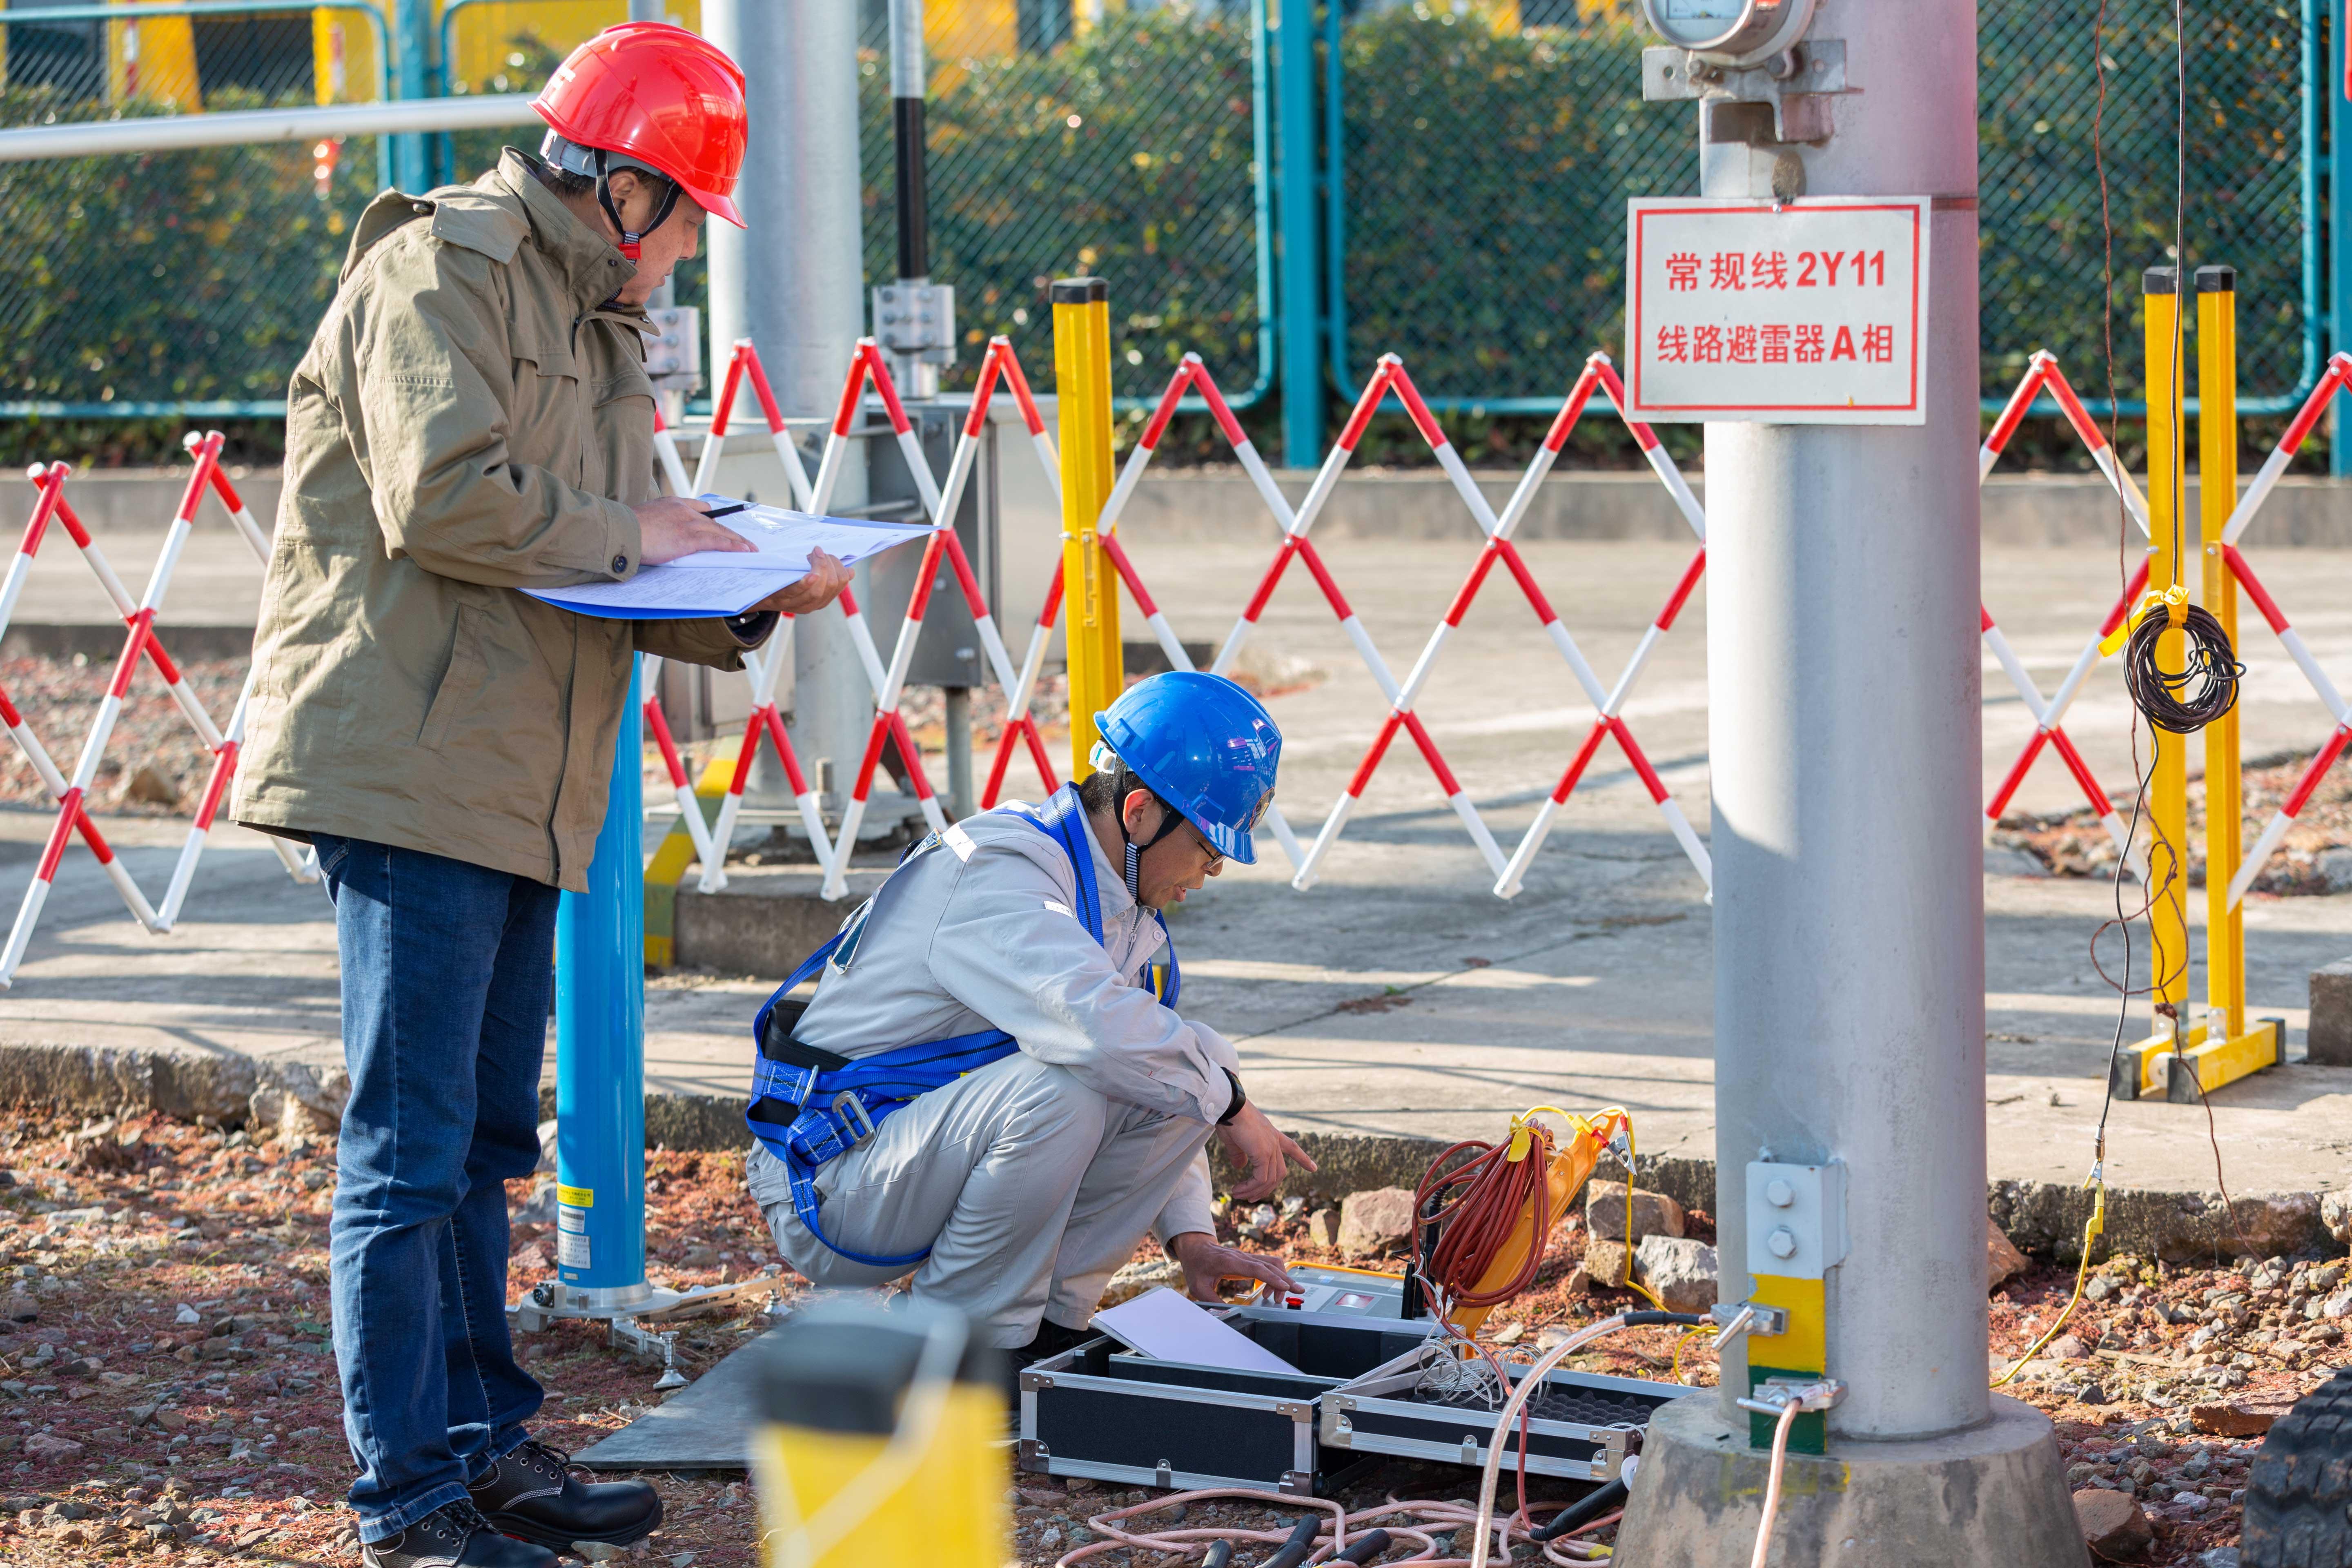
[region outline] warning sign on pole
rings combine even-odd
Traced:
[[[1794,424],[1923,424],[1930,197],[1810,198],[1779,206],[1767,200],[1639,199],[1629,202],[1626,353],[1630,417],[1650,422],[1729,420]]]

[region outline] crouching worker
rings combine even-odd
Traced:
[[[910,1273],[914,1296],[961,1309],[982,1335],[1024,1364],[1076,1343],[1110,1276],[1150,1233],[1181,1267],[1192,1295],[1207,1299],[1226,1277],[1292,1285],[1278,1261],[1216,1244],[1205,1145],[1213,1134],[1250,1174],[1237,1196],[1264,1196],[1307,1156],[1246,1099],[1231,1043],[1178,1012],[1180,975],[1161,912],[1232,860],[1255,863],[1251,832],[1273,794],[1281,737],[1262,705],[1231,680],[1192,672],[1163,674],[1132,687],[1097,721],[1097,772],[1036,807],[1012,804],[969,818],[919,844],[867,903],[773,995],[758,1016],[749,1184],[788,1263],[820,1287],[875,1286]],[[818,987],[805,1005],[789,994],[813,975]]]

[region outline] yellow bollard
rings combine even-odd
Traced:
[[[1007,1403],[992,1374],[995,1353],[977,1345],[951,1310],[918,1302],[892,1310],[845,1300],[805,1307],[787,1331],[769,1337],[759,1349],[761,1423],[750,1436],[746,1451],[758,1495],[762,1563],[769,1568],[861,1568],[918,1563],[923,1568],[995,1568],[1004,1560],[1011,1521],[1003,1498],[1013,1478],[1003,1435]]]
[[[2237,497],[2238,424],[2235,408],[2234,268],[2213,266],[2199,268],[2194,275],[2197,292],[2203,604],[2218,618],[2234,649],[2239,640],[2237,584],[2221,552],[2221,537]],[[2206,953],[2209,1007],[2223,1038],[2235,1038],[2246,1030],[2242,910],[2231,908],[2227,889],[2241,865],[2242,819],[2239,715],[2236,708],[2205,731],[2207,925]]]
[[[1124,689],[1117,580],[1102,550],[1096,528],[1114,484],[1107,284],[1098,278],[1056,279],[1049,289],[1054,320],[1062,478],[1066,660],[1068,672],[1072,782],[1081,781],[1093,771],[1089,755],[1097,738],[1093,715],[1114,702]]]
[[[2242,806],[2237,714],[2234,710],[2205,730],[2207,890],[2207,1008],[2201,1017],[2188,998],[2190,950],[2187,913],[2186,737],[2153,731],[2157,752],[2150,773],[2147,804],[2152,1001],[2175,1008],[2175,1017],[2158,1012],[2149,1036],[2128,1048],[2116,1063],[2115,1088],[2120,1098],[2160,1097],[2181,1104],[2283,1059],[2284,1019],[2269,1018],[2247,1027],[2242,920],[2227,903],[2227,888],[2242,858]],[[2221,552],[2221,535],[2236,500],[2234,270],[2209,266],[2197,272],[2202,554],[2198,595],[2237,644],[2236,584]],[[2186,584],[2182,453],[2182,342],[2176,269],[2152,268],[2143,277],[2149,422],[2148,497],[2151,530],[2149,590],[2158,594]],[[2185,662],[2184,639],[2177,630],[2162,637],[2158,656],[2164,669],[2179,670]]]
[[[2150,591],[2159,593],[2183,583],[2183,353],[2177,268],[2153,268],[2143,278],[2147,419]],[[2154,896],[2150,910],[2151,1003],[2157,1007],[2150,1034],[2169,1043],[2176,1022],[2161,1010],[2168,1005],[2179,1011],[2178,1027],[2185,1032],[2189,961],[2186,907],[2187,889],[2186,738],[2149,729],[2155,750],[2148,784],[2147,861]],[[2185,660],[2184,637],[2174,630],[2158,639],[2158,659],[2163,668],[2178,670]]]

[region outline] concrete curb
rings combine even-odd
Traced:
[[[0,1103],[28,1103],[107,1113],[143,1110],[236,1124],[247,1119],[257,1089],[277,1088],[310,1100],[318,1092],[313,1068],[230,1056],[194,1058],[162,1052],[0,1041]],[[2341,1254],[2322,1216],[2322,1194],[2315,1191],[2235,1194],[2226,1208],[2219,1192],[2164,1192],[2111,1186],[2106,1194],[2105,1227],[2094,1258],[2130,1255],[2187,1265],[2232,1256],[2243,1246],[2260,1256],[2290,1255],[2312,1247]],[[1387,1187],[1412,1188],[1449,1142],[1427,1137],[1302,1131],[1293,1135],[1319,1169],[1286,1184],[1276,1196],[1300,1195],[1313,1205],[1335,1204],[1351,1193]],[[1989,1213],[2021,1249],[2064,1263],[2077,1262],[2093,1194],[2074,1184],[1996,1180],[1988,1190]],[[745,1147],[744,1098],[656,1092],[646,1096],[646,1145],[675,1150],[729,1151]],[[1713,1211],[1716,1190],[1714,1161],[1672,1154],[1638,1157],[1634,1181],[1690,1208]],[[1622,1180],[1622,1167],[1604,1158],[1594,1179]],[[1229,1184],[1238,1173],[1212,1153],[1219,1184]],[[554,1115],[554,1090],[541,1092],[541,1116]]]

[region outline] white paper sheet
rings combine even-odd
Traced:
[[[716,521],[754,543],[756,552],[700,552],[643,569],[631,580],[527,593],[551,605],[603,618],[688,618],[735,616],[807,574],[812,551],[824,550],[850,566],[930,533],[928,524],[821,517],[760,505]],[[706,495],[698,498],[717,507],[740,504],[730,497]]]
[[[1092,1324],[1140,1353],[1158,1359],[1236,1370],[1297,1374],[1299,1370],[1177,1291],[1163,1286],[1095,1315]]]

